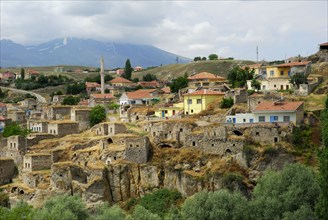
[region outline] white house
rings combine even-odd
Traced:
[[[139,104],[143,105],[146,104],[149,99],[153,98],[152,94],[151,96],[152,89],[147,90],[145,89],[141,89],[143,90],[139,90],[132,92],[127,92],[123,93],[119,100],[120,101],[120,105],[129,104],[134,105]]]
[[[298,124],[302,122],[304,117],[304,102],[291,102],[277,101],[275,102],[265,102],[261,103],[254,109],[252,113],[240,114],[226,116],[226,122],[229,123],[239,124],[248,123],[263,123],[267,122],[271,123],[278,122],[292,122]]]

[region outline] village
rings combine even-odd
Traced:
[[[104,201],[115,203],[125,201],[131,197],[141,195],[154,188],[166,187],[179,190],[184,196],[189,196],[202,189],[210,187],[214,189],[220,188],[220,181],[214,177],[210,180],[203,181],[196,177],[213,171],[214,161],[238,166],[242,170],[248,170],[249,185],[256,180],[268,166],[275,167],[291,162],[296,159],[284,151],[277,156],[277,161],[270,163],[249,161],[245,149],[251,143],[261,146],[270,146],[280,152],[283,144],[289,142],[294,129],[304,123],[312,127],[317,121],[314,113],[305,110],[306,103],[301,99],[308,96],[325,80],[322,75],[312,75],[310,60],[294,60],[279,64],[267,65],[260,63],[240,66],[240,69],[252,72],[258,84],[255,88],[252,80],[248,80],[243,88],[233,88],[227,78],[208,72],[193,73],[187,77],[188,87],[180,89],[177,93],[173,93],[167,83],[159,80],[134,82],[122,77],[122,69],[116,70],[114,79],[105,82],[104,61],[102,57],[100,71],[101,83],[93,82],[85,82],[86,92],[90,98],[82,100],[76,105],[61,105],[66,95],[54,95],[49,102],[29,97],[18,103],[0,103],[0,130],[4,130],[7,124],[15,122],[30,132],[26,136],[14,135],[0,140],[0,183],[13,201],[23,199],[37,206],[47,197],[63,191],[81,195],[88,204],[95,204]],[[106,118],[100,123],[90,127],[90,113],[94,107],[101,105],[106,108]],[[191,151],[197,156],[190,160],[174,161],[176,150]],[[306,78],[308,82],[297,85],[291,81],[291,77],[298,74]],[[26,70],[25,78],[37,77],[40,73],[31,70]],[[2,81],[17,77],[12,73],[6,72],[1,75]],[[328,51],[328,43],[320,44],[320,51]],[[223,100],[232,102],[230,106],[222,106]],[[209,155],[205,161],[199,155]],[[142,71],[142,67],[138,66],[134,71]],[[110,104],[118,107],[109,108]],[[172,155],[165,155],[171,151]],[[134,91],[137,86],[141,88]]]

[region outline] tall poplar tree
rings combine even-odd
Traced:
[[[127,59],[125,65],[123,77],[130,80],[132,75],[133,67],[132,69],[131,63],[129,59]]]

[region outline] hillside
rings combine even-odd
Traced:
[[[211,61],[204,61],[192,62],[185,64],[173,64],[146,70],[141,72],[134,72],[132,78],[137,78],[142,79],[142,75],[143,76],[149,73],[157,76],[157,78],[164,80],[169,80],[177,77],[182,76],[186,73],[190,75],[204,71],[220,75],[221,76],[226,77],[230,69],[235,65],[251,64],[255,62],[250,61],[234,60],[215,60]]]

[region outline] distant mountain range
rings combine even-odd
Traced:
[[[176,63],[176,59],[178,58],[179,63],[185,63],[190,61],[190,59],[171,53],[165,51],[150,45],[140,45],[109,42],[106,43],[91,39],[67,38],[62,39],[57,39],[44,43],[32,46],[25,46],[6,39],[0,40],[0,65],[2,68],[7,67],[18,67],[41,66],[74,65],[100,67],[100,57],[103,56],[105,63],[105,68],[111,68],[124,67],[126,59],[130,59],[132,66],[137,66],[148,67]]]

